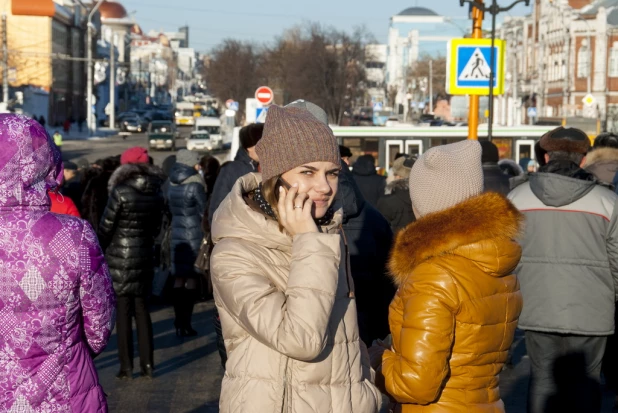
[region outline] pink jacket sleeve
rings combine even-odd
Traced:
[[[115,320],[116,297],[108,267],[94,232],[90,224],[85,223],[79,254],[80,260],[80,299],[82,311],[84,332],[87,343],[94,354],[100,353],[105,347],[113,329]]]

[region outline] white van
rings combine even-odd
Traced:
[[[195,120],[195,125],[194,132],[206,132],[210,135],[210,139],[212,143],[215,147],[221,147],[222,143],[221,128],[221,122],[219,118],[213,117],[200,117]]]

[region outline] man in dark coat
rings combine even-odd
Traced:
[[[414,163],[414,159],[406,155],[395,160],[392,167],[395,180],[388,184],[386,188],[387,195],[382,196],[378,202],[378,210],[386,219],[389,223],[393,232],[396,233],[415,220],[410,196],[409,177],[411,169]]]
[[[343,206],[343,228],[350,255],[351,272],[354,281],[360,337],[369,348],[375,339],[383,339],[389,334],[388,311],[390,303],[395,293],[396,289],[388,276],[386,267],[393,238],[393,234],[389,224],[381,214],[365,200],[346,164],[342,160],[342,170],[340,175],[338,196]]]
[[[241,147],[238,151],[233,161],[222,167],[216,180],[210,202],[208,214],[209,218],[209,224],[212,225],[212,220],[216,211],[220,204],[231,191],[237,179],[249,173],[257,171],[259,159],[255,151],[255,147],[261,138],[264,124],[251,124],[242,128],[239,133],[240,143]]]
[[[482,151],[482,166],[484,177],[484,192],[496,192],[506,196],[510,191],[509,176],[505,175],[498,164],[499,160],[499,151],[495,144],[489,141],[484,140],[480,141]]]
[[[110,157],[98,162],[101,164],[96,164],[84,172],[84,182],[85,188],[81,198],[81,207],[80,212],[81,216],[89,222],[95,231],[97,231],[101,218],[109,197],[108,188],[108,183],[110,178],[113,173],[120,165],[120,160],[114,157]]]
[[[375,158],[369,154],[359,156],[353,166],[352,175],[365,200],[373,207],[377,207],[378,199],[385,194],[386,178],[377,174],[375,166]]]
[[[204,236],[202,228],[202,219],[206,212],[207,200],[206,185],[198,171],[199,167],[199,156],[194,152],[186,150],[181,150],[177,153],[176,162],[170,173],[167,200],[172,217],[171,222],[170,252],[171,264],[171,273],[175,280],[172,299],[174,303],[176,332],[178,336],[193,336],[198,333],[191,327],[191,320],[194,304],[197,299],[197,278],[201,276],[196,272],[194,267]]]
[[[137,328],[141,371],[143,376],[152,377],[153,365],[153,336],[151,319],[146,304],[146,298],[149,294],[154,273],[154,240],[159,231],[164,202],[161,187],[164,177],[162,172],[158,167],[148,164],[148,155],[145,148],[133,147],[124,152],[121,158],[121,166],[110,177],[108,185],[110,196],[98,229],[99,240],[106,256],[117,297],[117,319],[118,351],[120,362],[120,371],[117,378],[131,378],[133,367],[133,339],[131,323],[131,313],[134,308]]]

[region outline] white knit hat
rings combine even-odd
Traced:
[[[479,141],[467,140],[451,144],[434,147],[421,155],[412,168],[409,179],[410,194],[413,206],[417,213],[421,216],[447,209],[467,199],[483,193],[484,181],[481,159],[482,151]]]

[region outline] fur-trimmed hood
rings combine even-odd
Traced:
[[[408,191],[409,193],[409,182],[408,178],[404,178],[402,179],[398,179],[391,182],[387,184],[386,189],[386,193],[388,194],[392,194],[393,192],[404,191]]]
[[[591,151],[586,155],[586,162],[585,166],[587,167],[597,163],[604,162],[611,162],[618,163],[618,149],[609,147],[601,147],[603,148],[598,148]]]
[[[500,240],[509,242],[521,233],[524,218],[514,205],[502,195],[494,192],[489,192],[469,199],[445,210],[427,215],[408,226],[398,234],[391,255],[389,266],[390,272],[395,281],[399,285],[407,278],[414,268],[430,258],[454,252],[458,248],[478,243],[484,241]],[[504,258],[499,248],[494,248],[489,258],[487,250],[483,249],[485,257],[499,262]],[[484,262],[478,262],[485,267],[492,267]],[[503,275],[496,273],[492,275]]]
[[[128,185],[142,192],[155,192],[160,190],[161,186],[165,179],[165,175],[161,169],[155,165],[145,164],[127,164],[121,166],[114,171],[108,182],[108,191],[110,194],[116,185],[124,184]]]

